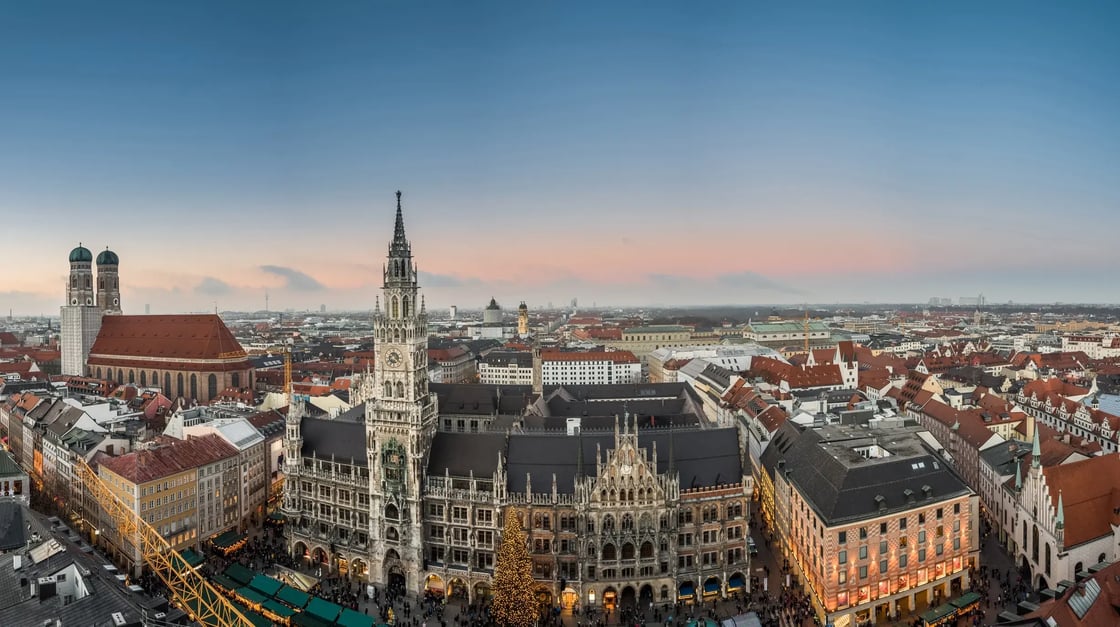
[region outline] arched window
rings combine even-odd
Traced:
[[[394,329],[393,333],[393,337],[394,341],[399,343],[401,340],[400,330],[398,329]]]
[[[207,395],[208,400],[213,399],[218,396],[218,384],[216,375],[212,373],[208,376]]]
[[[623,559],[633,559],[635,555],[635,546],[631,543],[627,542],[622,546],[621,557]]]
[[[399,535],[397,531],[394,527],[387,528],[386,537],[389,540],[394,542],[399,540]]]
[[[605,532],[613,532],[615,528],[615,522],[613,516],[608,514],[609,515],[604,516],[603,521],[602,527]],[[605,552],[605,546],[604,549]]]
[[[71,286],[72,288],[77,289],[78,285],[78,280],[76,276],[72,276],[71,281]]]
[[[405,395],[403,382],[396,382],[396,397],[400,398],[404,398]]]
[[[96,377],[99,379],[103,378],[102,377],[102,369],[99,367],[98,366],[96,373]]]
[[[643,559],[653,558],[653,546],[651,542],[647,541],[641,545],[640,552],[640,557]]]
[[[391,318],[395,319],[399,318],[399,299],[394,295],[391,300]]]
[[[90,290],[91,286],[91,279],[88,275],[86,278],[85,276],[85,288]]]
[[[410,314],[410,299],[405,295],[402,299],[402,316],[407,318]]]
[[[145,371],[141,371],[140,376],[140,386],[142,387],[146,387],[147,383],[146,373]]]
[[[621,527],[623,531],[629,531],[633,530],[633,517],[628,513],[622,516],[621,523]]]
[[[607,544],[603,546],[602,555],[602,559],[606,561],[612,561],[617,559],[616,547],[612,544]]]
[[[383,390],[383,398],[392,398],[392,383],[386,380],[383,385],[384,389]]]
[[[130,370],[128,374],[128,383],[130,384],[134,384],[135,382],[135,371],[131,369]]]
[[[182,373],[177,374],[177,396],[181,397],[185,397],[184,378]]]
[[[197,375],[193,373],[190,376],[190,396],[193,400],[198,398],[198,388]]]
[[[117,374],[117,378],[116,383],[121,384],[125,383],[124,382],[124,374],[122,369],[118,369]]]
[[[1048,579],[1051,575],[1051,545],[1047,543],[1045,546],[1045,571]]]
[[[157,371],[152,371],[150,380],[153,387],[159,387],[159,377]]]
[[[588,557],[592,559],[596,558],[596,550],[594,546],[595,545],[589,545],[588,548]]]
[[[164,386],[163,393],[167,396],[172,396],[171,375],[165,372],[164,377]]]
[[[399,513],[397,507],[392,504],[388,504],[385,509],[385,515],[386,519],[395,520],[399,519]]]
[[[240,372],[233,372],[231,376],[231,383],[232,387],[237,388],[241,388],[240,376]]]
[[[652,520],[652,516],[647,512],[641,515],[640,519],[639,528],[643,531],[650,531],[653,529]]]

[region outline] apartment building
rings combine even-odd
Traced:
[[[762,513],[780,539],[779,549],[802,580],[822,621],[843,626],[888,621],[896,612],[918,610],[943,603],[969,589],[968,567],[979,564],[979,497],[917,436],[915,428],[873,428],[833,425],[803,430],[787,420],[763,454],[758,484]]]
[[[230,513],[225,502],[218,508],[216,502],[236,484],[236,479],[224,475],[235,467],[238,451],[217,435],[209,435],[182,441],[169,441],[116,457],[102,458],[98,467],[98,475],[114,494],[163,536],[176,551],[196,547],[215,534],[199,530],[204,527],[219,531],[225,529],[220,523]],[[138,576],[143,565],[138,537],[124,536],[111,520],[102,519],[95,533],[96,539],[118,563],[126,564]],[[208,478],[219,473],[215,465],[220,464],[222,494],[207,495],[201,517],[199,510],[199,469],[206,469],[206,479],[203,483],[207,490],[214,490],[218,487]]]

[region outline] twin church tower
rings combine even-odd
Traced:
[[[90,250],[79,244],[69,255],[70,270],[66,290],[65,304],[61,308],[61,374],[83,376],[90,350],[99,332],[103,315],[121,313],[118,269],[119,257],[107,248],[96,257],[97,274],[95,278],[93,270],[94,258]]]

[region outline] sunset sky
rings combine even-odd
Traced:
[[[1120,48],[1118,3],[948,2],[695,3],[683,2],[47,2],[0,2],[0,211],[8,231],[0,248],[0,306],[20,314],[59,314],[69,250],[78,243],[119,253],[125,313],[263,308],[266,288],[273,308],[370,309],[392,229],[395,190],[404,191],[405,218],[429,307],[482,307],[492,295],[509,307],[581,300],[586,305],[889,302],[985,294],[989,300],[1120,302]]]

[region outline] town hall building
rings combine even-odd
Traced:
[[[748,527],[751,481],[735,429],[711,423],[681,383],[554,387],[536,395],[494,386],[444,385],[434,392],[427,378],[427,316],[405,230],[398,191],[395,226],[374,318],[376,364],[351,390],[355,408],[334,418],[304,416],[302,398],[295,397],[288,412],[285,439],[287,542],[295,558],[373,583],[398,585],[411,592],[436,591],[472,600],[488,597],[505,515],[520,516],[526,531],[538,598],[543,606],[617,607],[652,602],[700,601],[744,589],[749,576]],[[451,428],[469,416],[472,429]]]

